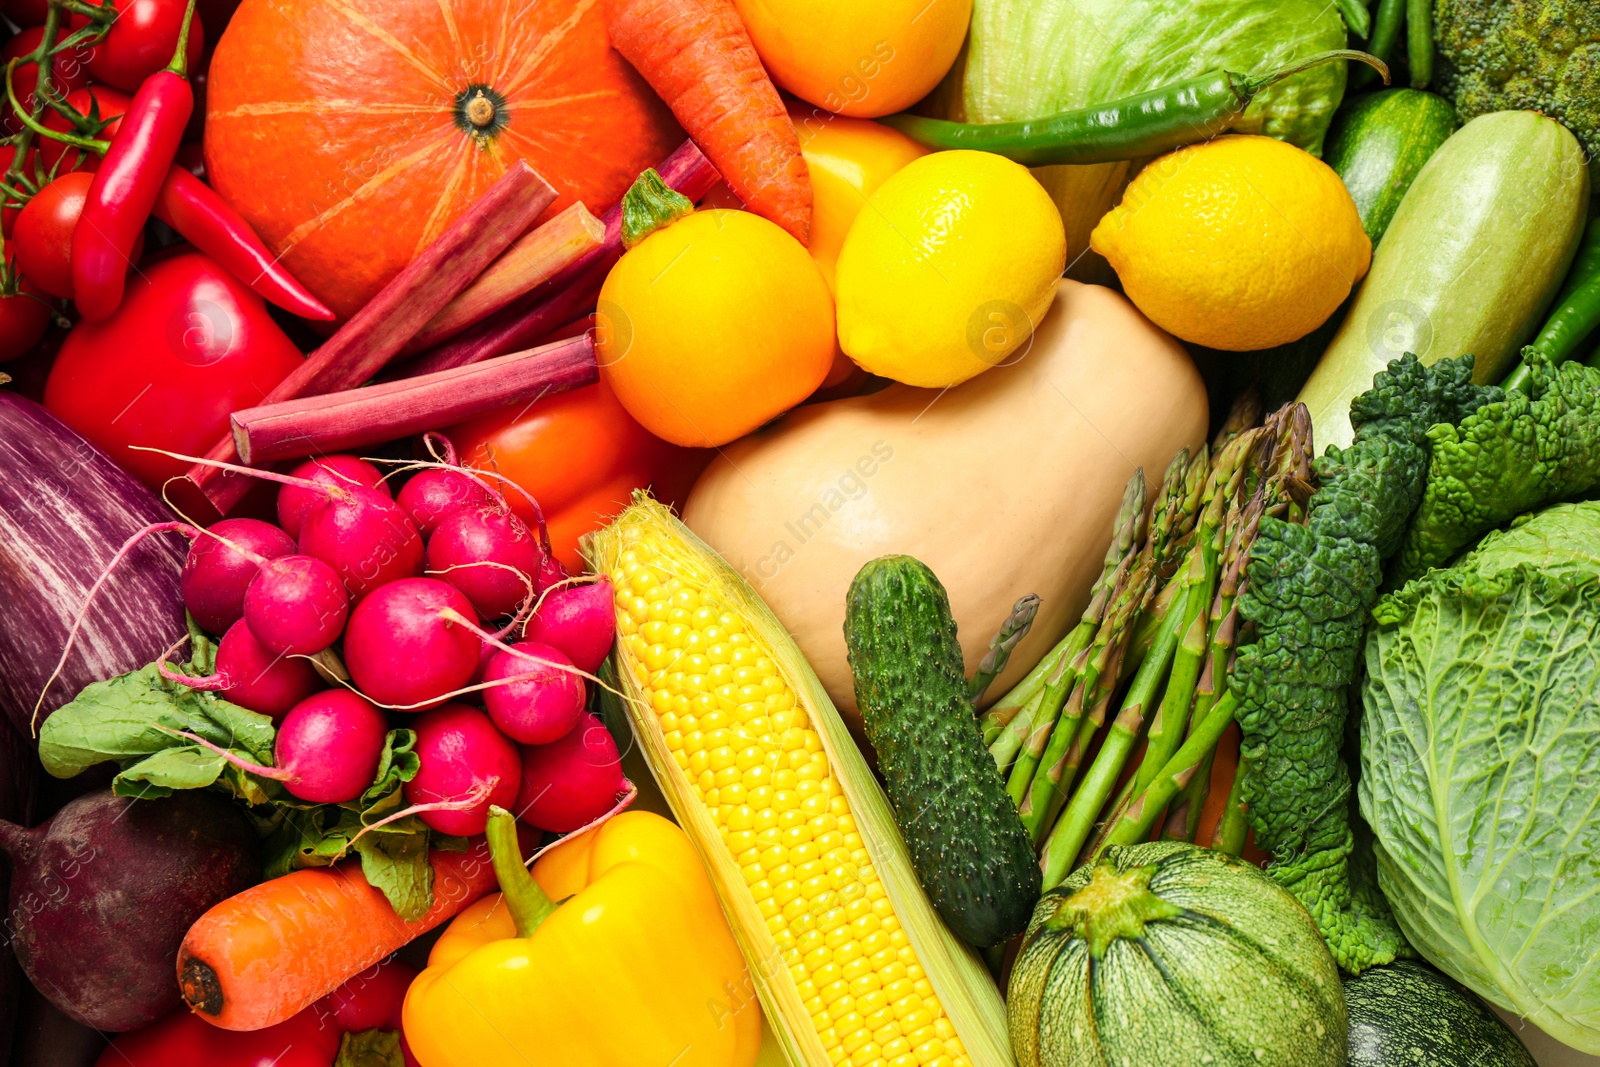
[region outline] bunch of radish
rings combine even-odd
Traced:
[[[198,626],[220,637],[213,676],[199,679],[163,670],[174,682],[217,691],[231,702],[276,720],[275,768],[246,768],[276,778],[296,797],[316,803],[352,802],[373,782],[388,729],[399,725],[416,731],[420,770],[404,789],[405,800],[428,826],[445,834],[481,834],[490,804],[506,807],[540,829],[562,833],[585,825],[611,810],[624,786],[617,747],[605,727],[587,711],[587,682],[613,644],[615,628],[609,579],[570,578],[549,551],[546,531],[529,527],[480,473],[446,463],[426,465],[405,481],[396,497],[376,467],[352,455],[334,455],[306,462],[281,480],[276,525],[251,518],[225,519],[206,530],[166,523],[194,538],[180,580],[185,603]]]

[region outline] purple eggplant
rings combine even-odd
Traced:
[[[74,800],[43,825],[32,830],[0,820],[0,847],[10,859],[13,873],[6,930],[23,969],[38,990],[73,1020],[102,1030],[123,1031],[146,1025],[176,1007],[180,998],[176,968],[177,951],[191,924],[215,904],[258,883],[261,876],[258,837],[240,808],[217,792],[186,790],[163,799],[137,800],[101,791]]]
[[[173,518],[159,499],[106,455],[38,405],[7,390],[0,390],[0,607],[6,619],[0,627],[0,708],[24,737],[36,737],[33,710],[67,640],[68,632],[89,590],[125,540],[143,526]],[[186,631],[179,579],[186,543],[171,534],[152,536],[132,549],[97,595],[61,675],[53,682],[39,711],[39,721],[90,684],[149,664]]]

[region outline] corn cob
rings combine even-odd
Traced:
[[[890,807],[817,679],[777,620],[737,573],[655,501],[642,493],[611,525],[588,539],[584,550],[595,571],[612,577],[619,630],[614,664],[631,723],[658,784],[706,863],[745,955],[768,1022],[791,1063],[803,1067],[968,1067],[1006,1067],[1012,1063],[1003,1004],[981,961],[946,929],[919,886]]]

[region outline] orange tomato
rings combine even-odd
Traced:
[[[463,463],[503,474],[536,498],[544,514],[556,556],[574,573],[584,569],[577,548],[580,536],[601,527],[628,502],[634,489],[652,487],[658,498],[671,502],[681,499],[712,455],[709,451],[679,448],[654,437],[630,417],[604,382],[527,405],[519,405],[480,417],[445,431],[456,447]],[[527,522],[532,520],[531,511],[515,490],[505,493],[509,503]]]
[[[596,354],[602,377],[631,415],[658,437],[687,447],[719,446],[744,435],[809,397],[827,376],[835,346],[833,302],[818,266],[799,242],[775,224],[749,212],[716,209],[697,211],[650,234],[622,256],[606,278],[598,300]]]
[[[760,0],[734,0],[763,63],[778,86],[831,112],[870,118],[904,110],[936,87],[954,61],[968,30],[973,0]]]

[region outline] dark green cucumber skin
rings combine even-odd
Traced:
[[[916,871],[931,900],[955,935],[982,949],[1000,944],[1024,930],[1041,891],[1041,871],[1029,836],[982,741],[974,711],[967,698],[963,661],[946,592],[932,571],[912,556],[885,556],[865,564],[850,586],[844,631],[860,714]]]
[[[1339,175],[1352,195],[1365,229],[1374,247],[1379,243],[1401,201],[1423,165],[1457,128],[1451,103],[1436,94],[1403,87],[1379,91],[1347,101],[1338,111],[1329,132],[1323,160]]]
[[[1324,150],[1324,161],[1337,173],[1351,194],[1371,244],[1376,249],[1404,195],[1421,168],[1456,127],[1453,108],[1444,98],[1421,90],[1404,88],[1383,90],[1347,99],[1334,116]],[[1323,325],[1304,338],[1261,352],[1238,354],[1229,397],[1254,381],[1268,411],[1295,398],[1332,340],[1353,301],[1353,294]]]
[[[1357,977],[1345,979],[1344,987],[1349,1023],[1349,1067],[1455,1067],[1465,1063],[1477,1067],[1536,1067],[1534,1059],[1514,1032],[1477,997],[1431,967],[1403,959],[1387,966],[1370,968]]]

